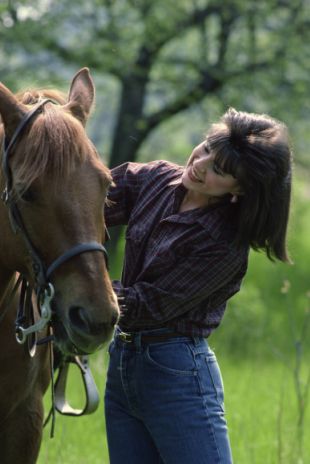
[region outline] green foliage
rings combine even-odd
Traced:
[[[10,83],[17,77],[38,82],[60,82],[80,66],[89,66],[94,74],[99,85],[111,76],[118,85],[114,85],[113,112],[111,116],[110,85],[106,91],[107,104],[98,110],[99,119],[113,118],[113,128],[109,135],[109,148],[112,165],[137,158],[138,151],[156,127],[164,137],[163,123],[187,110],[191,111],[181,121],[180,131],[187,133],[193,107],[207,117],[215,99],[217,108],[232,106],[251,111],[268,113],[285,121],[300,135],[307,136],[305,121],[309,113],[309,31],[309,9],[306,2],[299,0],[284,2],[279,0],[247,1],[216,1],[198,0],[194,2],[167,0],[130,0],[108,0],[72,1],[10,0],[0,8],[0,36],[3,47],[1,53],[0,78]],[[95,126],[95,139],[100,139],[101,130]],[[307,157],[303,156],[302,163],[309,164]],[[119,112],[116,111],[116,99],[119,103]]]

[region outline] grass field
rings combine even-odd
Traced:
[[[218,354],[225,385],[225,404],[235,464],[310,464],[310,413],[309,407],[304,421],[303,459],[298,451],[298,411],[292,371],[287,364],[273,359],[266,361],[256,356],[252,359],[245,358],[242,362],[237,359]],[[57,415],[55,435],[54,439],[49,439],[50,425],[44,431],[44,438],[38,464],[109,464],[105,434],[103,403],[101,399],[99,410],[91,416],[79,418],[63,417]],[[108,360],[106,351],[91,357],[92,370],[102,397],[104,388],[105,374]],[[78,380],[74,371],[70,386],[73,404],[83,399],[77,388]],[[50,394],[45,400],[48,404]],[[309,369],[305,364],[304,369]]]

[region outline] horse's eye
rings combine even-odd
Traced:
[[[35,192],[33,188],[28,188],[28,189],[24,191],[21,195],[22,200],[23,200],[27,202],[32,202],[34,201],[36,197]]]

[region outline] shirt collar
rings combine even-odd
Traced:
[[[197,219],[197,222],[208,231],[213,238],[217,240],[221,238],[231,234],[233,232],[233,228],[228,219],[229,215],[229,203],[222,202],[211,206],[201,211],[201,213]]]
[[[223,201],[204,208],[200,208],[180,213],[176,212],[179,205],[186,190],[181,181],[180,176],[178,179],[174,179],[168,184],[174,188],[174,198],[173,203],[167,212],[169,214],[162,220],[186,224],[193,224],[198,223],[216,240],[231,234],[233,230],[233,226],[229,222],[228,218],[229,212],[229,208],[232,206],[228,198],[223,199]]]
[[[205,208],[199,208],[181,213],[177,213],[176,210],[186,191],[186,189],[182,182],[182,176],[185,168],[180,166],[174,178],[170,180],[167,186],[174,187],[174,198],[173,205],[164,220],[187,224],[199,223],[216,240],[224,236],[230,235],[234,228],[230,223],[228,218],[229,214],[229,209],[234,206],[230,202],[228,197],[223,199],[222,201]]]
[[[182,185],[182,183],[181,179],[183,174],[184,168],[181,169],[183,170],[178,171],[176,177],[171,180],[167,185],[170,186],[176,186]]]

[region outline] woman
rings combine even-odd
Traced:
[[[194,149],[185,168],[165,161],[159,161],[146,164],[128,163],[115,168],[112,172],[115,185],[111,189],[109,197],[112,203],[106,212],[107,226],[127,224],[125,257],[122,280],[114,282],[114,287],[123,308],[114,339],[109,348],[110,358],[105,399],[107,433],[111,464],[191,464],[229,464],[232,459],[223,406],[223,385],[217,361],[206,340],[222,319],[228,299],[238,291],[246,271],[249,248],[264,250],[270,259],[289,261],[285,244],[290,201],[291,177],[291,155],[285,125],[269,117],[241,112],[229,109],[218,124],[212,126],[205,140]]]

